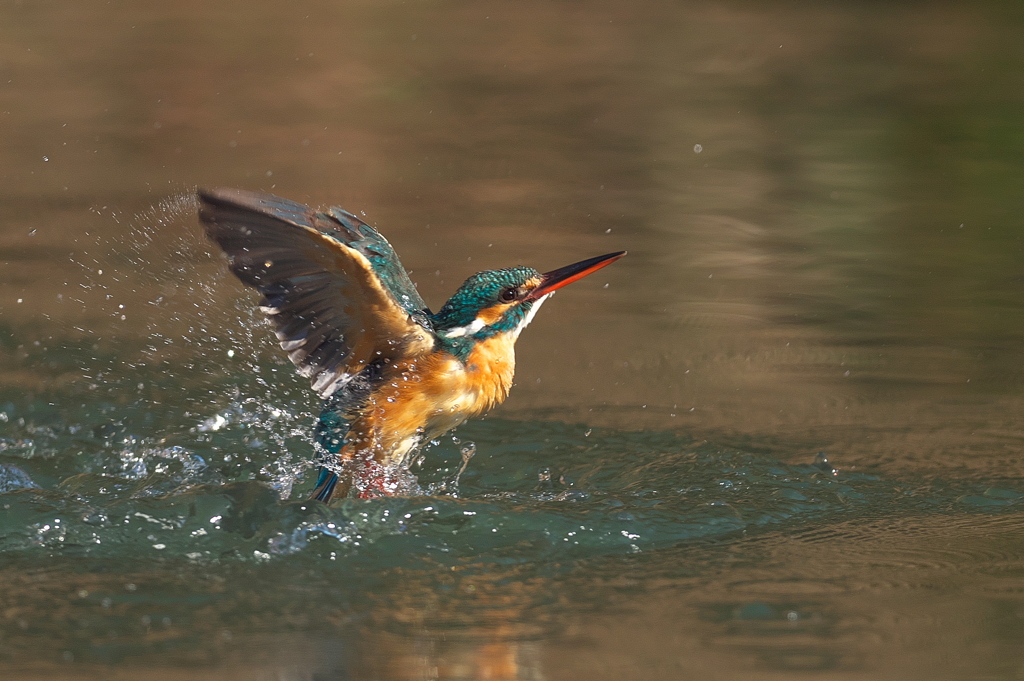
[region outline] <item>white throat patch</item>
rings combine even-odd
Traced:
[[[555,294],[552,292],[540,297],[534,301],[530,310],[514,331],[514,337],[518,338],[518,336],[532,321],[537,312],[545,301],[551,296]]]

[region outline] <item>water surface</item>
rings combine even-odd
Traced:
[[[1022,668],[1021,406],[1024,310],[1022,15],[1014,3],[616,3],[274,2],[121,6],[89,1],[0,4],[0,440],[0,670],[15,679],[468,679],[837,678],[1018,678]],[[475,270],[525,263],[543,270],[623,247],[630,257],[558,294],[519,341],[517,383],[507,405],[428,448],[418,469],[424,497],[310,504],[309,427],[318,406],[197,226],[192,190],[197,186],[241,186],[363,213],[389,237],[434,309]],[[461,449],[476,451],[460,479]]]

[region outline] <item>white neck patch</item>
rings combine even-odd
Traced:
[[[472,335],[489,325],[482,318],[477,317],[469,324],[448,330],[443,334],[448,338],[454,338]],[[555,292],[552,292],[541,297],[534,301],[531,308],[520,323],[512,332],[513,338],[518,338],[519,334],[531,323],[535,315],[542,305]]]
[[[474,334],[482,329],[487,325],[485,321],[478,317],[469,324],[461,327],[456,327],[447,331],[444,335],[449,338],[455,338]]]

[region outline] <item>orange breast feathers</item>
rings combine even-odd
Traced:
[[[359,434],[377,450],[375,458],[389,458],[393,455],[402,454],[417,441],[430,440],[501,403],[508,395],[514,375],[514,339],[504,333],[479,343],[464,363],[446,352],[437,352],[418,359],[399,362],[391,367],[383,386],[371,396],[364,418],[360,420],[373,431]],[[356,423],[353,430],[363,430]]]

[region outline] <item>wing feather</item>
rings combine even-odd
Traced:
[[[268,315],[282,348],[320,395],[328,398],[374,360],[392,361],[421,355],[433,349],[433,332],[426,318],[429,312],[387,241],[355,216],[336,208],[327,213],[316,212],[306,206],[267,194],[222,189],[199,192],[200,216],[209,237],[227,253],[231,271],[244,283],[263,294],[258,306]]]

